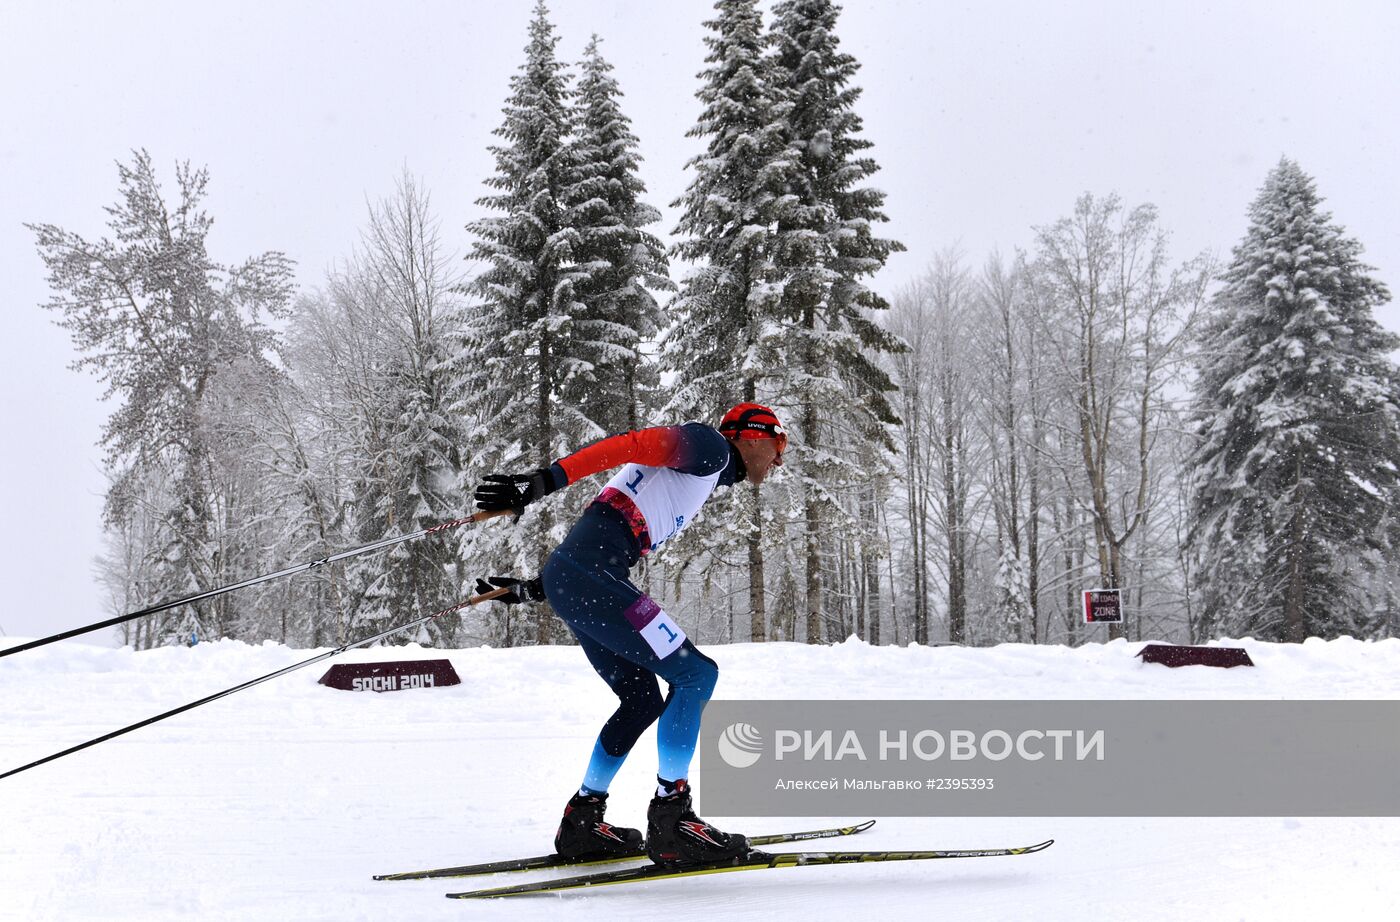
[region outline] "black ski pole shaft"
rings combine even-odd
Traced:
[[[510,511],[479,512],[469,517],[446,522],[411,534],[390,538],[300,564],[281,570],[185,597],[160,603],[140,610],[1,650],[0,658],[94,631],[113,626],[183,605],[205,600],[237,590],[249,587],[353,557],[388,548],[398,544],[448,530],[463,525],[506,514]]]
[[[481,602],[494,599],[513,591],[513,587],[504,587],[466,600],[443,610],[350,644],[345,645],[314,657],[138,722],[0,774],[3,779],[74,753],[238,692],[347,651],[413,628],[435,619]]]

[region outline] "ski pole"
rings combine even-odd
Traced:
[[[358,641],[350,643],[314,657],[149,718],[0,774],[2,779],[55,760],[192,709],[337,655],[348,650],[367,645],[377,640],[418,626],[435,619],[481,602],[492,600],[513,591],[514,587],[505,587],[471,598],[438,612]]]
[[[411,534],[390,538],[290,567],[285,569],[175,600],[164,602],[127,614],[1,650],[0,658],[104,628],[115,626],[145,616],[161,612],[182,605],[209,599],[230,592],[309,570],[345,559],[379,550],[463,525],[506,514],[511,510],[479,512],[469,517],[446,522]]]

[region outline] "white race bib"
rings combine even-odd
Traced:
[[[637,631],[659,658],[664,659],[681,646],[687,640],[684,632],[664,610],[648,596],[642,596],[623,612],[632,626]]]

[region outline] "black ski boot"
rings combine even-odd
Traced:
[[[573,796],[566,806],[555,840],[556,853],[564,857],[587,860],[640,854],[644,845],[640,830],[613,826],[604,821],[607,794],[589,795],[578,793]]]
[[[652,798],[648,812],[647,853],[652,862],[665,866],[672,866],[725,861],[745,855],[750,851],[747,838],[743,835],[722,832],[697,816],[693,810],[687,782],[683,779],[677,782],[673,793]]]

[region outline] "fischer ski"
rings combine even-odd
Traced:
[[[551,893],[584,888],[743,871],[842,864],[1021,855],[1042,851],[1054,843],[1053,839],[1032,846],[1016,848],[916,851],[816,852],[768,853],[753,850],[746,856],[724,862],[669,867],[657,865],[600,872],[575,877],[496,888],[446,894],[447,898],[460,899],[494,898],[541,893]]]
[[[646,858],[644,847],[632,854],[589,860],[572,859],[556,855],[547,855],[530,858],[506,860],[476,864],[373,876],[375,880],[408,880],[478,876],[491,874],[563,867],[585,867]],[[757,846],[854,835],[873,827],[875,819],[851,826],[750,837],[750,843]]]

